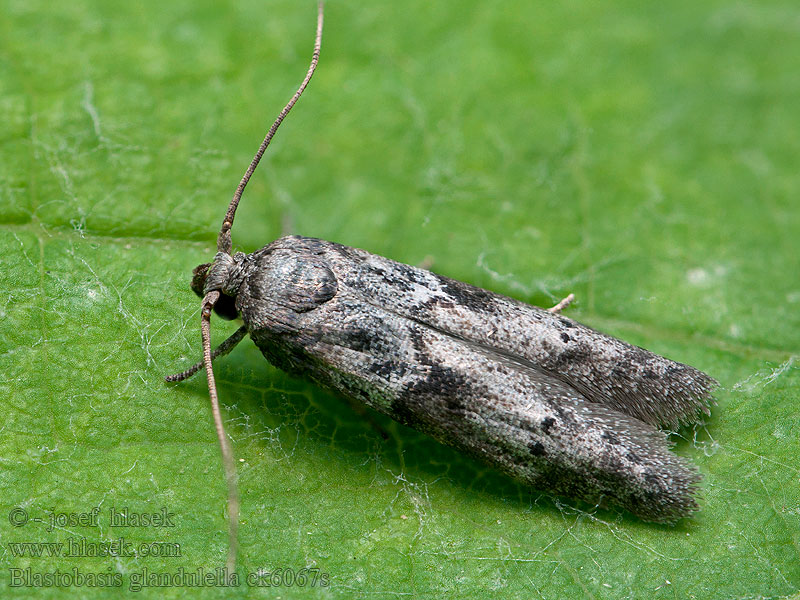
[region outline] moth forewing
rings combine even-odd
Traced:
[[[642,402],[659,403],[653,414],[674,414],[689,422],[707,405],[710,378],[701,374],[704,394],[686,409],[667,373],[683,376],[691,368],[645,351],[535,307],[360,250],[317,239],[289,235],[237,261],[236,303],[252,339],[271,363],[297,376],[308,378],[485,461],[528,484],[593,502],[608,498],[648,521],[673,522],[698,508],[694,497],[699,475],[687,462],[668,451],[666,436],[639,418]],[[541,338],[560,337],[558,328],[553,335],[553,318],[601,355],[609,352],[659,369],[665,384],[661,395],[631,376],[609,374],[601,360],[596,369],[538,358],[548,346]],[[601,389],[615,391],[624,401],[586,395],[569,383],[572,371],[582,374],[587,389],[603,376]]]

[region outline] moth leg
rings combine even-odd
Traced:
[[[575,297],[573,293],[571,293],[554,306],[548,309],[548,312],[555,313],[553,314],[558,314],[565,308],[573,301]]]
[[[288,211],[284,211],[281,216],[281,236],[285,236],[292,235],[295,230],[295,225],[293,217]]]
[[[426,255],[421,262],[416,265],[419,268],[427,270],[430,270],[434,263],[434,257],[431,255]]]
[[[343,398],[345,399],[353,410],[356,413],[370,424],[373,429],[386,441],[391,438],[384,428],[380,426],[365,406],[364,404],[348,396]]]
[[[212,361],[217,357],[226,355],[243,339],[247,332],[246,326],[242,326],[214,350],[211,356]],[[185,371],[171,375],[165,376],[165,381],[170,382],[177,382],[185,380],[192,376],[204,367],[204,363],[200,361]]]

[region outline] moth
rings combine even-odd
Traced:
[[[657,428],[695,423],[702,413],[708,414],[716,381],[696,368],[673,361],[594,330],[559,314],[572,297],[546,310],[418,268],[337,243],[300,236],[283,237],[250,254],[232,253],[231,229],[241,194],[278,127],[305,89],[317,65],[321,44],[322,8],[320,4],[313,58],[303,83],[274,122],[236,190],[223,221],[213,262],[197,266],[190,288],[202,298],[201,321],[203,362],[166,380],[180,382],[205,367],[214,417],[229,483],[230,552],[235,554],[238,503],[233,458],[220,416],[211,360],[227,353],[247,335],[274,366],[349,397],[479,459],[533,487],[591,502],[611,501],[647,521],[673,523],[698,509],[696,495],[700,474],[689,462],[669,451],[668,436]],[[243,325],[212,354],[209,337],[211,311],[225,319],[241,318]]]

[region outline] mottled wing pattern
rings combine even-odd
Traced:
[[[698,369],[668,359],[592,329],[568,318],[474,286],[356,249],[335,245],[329,253],[331,262],[348,289],[397,314],[424,324],[458,338],[469,340],[499,353],[524,361],[533,368],[554,376],[594,402],[603,403],[652,425],[676,425],[696,422],[699,412],[707,413],[716,381]]]
[[[695,490],[700,475],[684,460],[668,451],[667,437],[647,423],[689,421],[705,406],[713,380],[700,372],[599,333],[570,320],[496,294],[355,249],[315,239],[286,237],[247,257],[253,266],[238,292],[237,303],[253,340],[273,364],[365,403],[399,421],[480,458],[528,484],[592,502],[608,497],[648,521],[672,522],[696,509]]]

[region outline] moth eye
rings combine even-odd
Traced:
[[[235,298],[221,293],[219,298],[215,304],[213,309],[217,316],[225,320],[232,320],[238,318],[238,312],[235,305]],[[191,284],[191,288],[200,299],[204,297],[204,288],[208,273],[211,263],[204,263],[196,267],[193,271],[193,275]]]
[[[219,298],[215,304],[213,309],[217,316],[225,320],[232,320],[238,318],[238,312],[235,305],[235,298],[225,294],[220,294]]]

